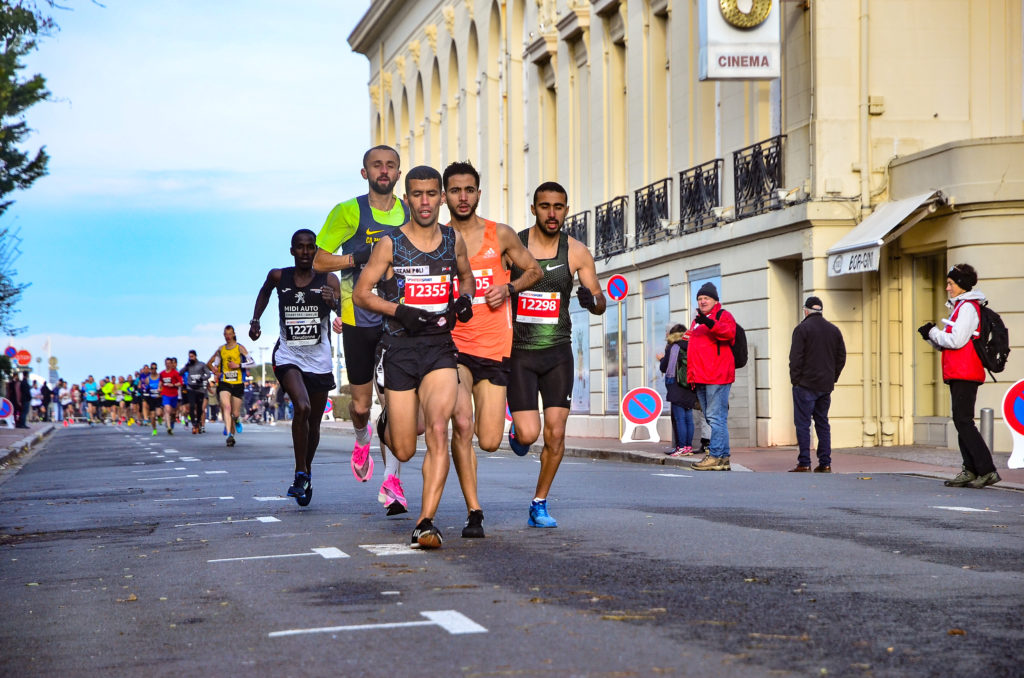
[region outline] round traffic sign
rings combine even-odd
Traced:
[[[660,416],[663,406],[662,396],[656,391],[647,387],[638,387],[627,392],[622,401],[621,410],[624,417],[633,424],[644,425],[651,423]]]
[[[1019,434],[1024,435],[1024,380],[1020,380],[1008,389],[1004,397],[1003,404],[1003,408],[1004,420],[1011,430]]]
[[[17,353],[17,349],[13,346],[7,346],[4,352],[8,358],[14,358]]]
[[[511,422],[513,421],[512,417],[508,403],[506,403],[505,414],[505,418],[507,422]]]
[[[29,351],[22,349],[15,354],[15,357],[18,364],[22,366],[26,366],[30,364],[32,355]]]
[[[8,399],[4,398],[0,398],[0,419],[5,418],[12,416],[13,412],[13,408],[12,404]]]
[[[611,277],[608,282],[606,288],[610,298],[616,301],[620,301],[626,297],[628,293],[628,283],[625,278],[621,275],[616,274]]]
[[[333,408],[333,404],[330,398],[329,397],[326,401],[325,405],[324,414],[332,412]]]

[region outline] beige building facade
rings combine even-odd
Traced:
[[[620,311],[612,302],[604,317],[574,314],[577,383],[570,434],[616,436],[618,395],[636,386],[661,387],[656,364],[668,325],[693,318],[695,290],[707,279],[716,282],[723,302],[747,331],[751,360],[738,374],[729,403],[733,446],[795,444],[788,366],[789,341],[805,296],[816,294],[845,337],[849,358],[832,400],[833,447],[924,444],[957,447],[937,353],[921,342],[915,328],[945,316],[945,270],[963,261],[978,268],[981,289],[1009,327],[1012,351],[1006,371],[980,389],[978,407],[995,409],[995,448],[1009,452],[1011,436],[1002,422],[1002,395],[1024,370],[1024,0],[773,0],[771,19],[781,23],[781,77],[764,81],[699,81],[698,4],[707,0],[375,0],[348,39],[369,60],[370,142],[396,146],[404,167],[469,159],[482,173],[481,214],[525,229],[533,190],[543,180],[557,180],[568,189],[571,216],[566,227],[594,250],[602,283],[614,274],[624,274],[631,287]],[[767,0],[720,0],[745,12]]]

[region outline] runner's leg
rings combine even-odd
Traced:
[[[235,432],[234,418],[232,415],[233,412],[232,397],[230,392],[226,390],[220,390],[218,393],[218,399],[220,406],[222,419],[229,435],[233,436]]]
[[[296,472],[310,472],[308,450],[309,434],[308,427],[311,410],[310,398],[303,381],[301,371],[297,369],[277,370],[281,385],[291,398],[294,408],[294,417],[291,429]]]
[[[459,481],[466,503],[467,509],[471,511],[480,508],[477,492],[477,460],[473,445],[473,406],[472,373],[468,367],[460,364],[458,368],[459,382],[457,386],[455,406],[452,417],[453,426],[452,439],[452,456]]]
[[[457,394],[458,380],[456,370],[451,368],[441,368],[428,373],[423,377],[419,388],[426,427],[425,436],[427,451],[423,461],[423,495],[421,512],[417,523],[425,518],[433,519],[439,504],[450,465],[448,449],[448,423],[452,416]]]
[[[559,407],[549,407],[544,409],[544,443],[541,455],[541,468],[537,483],[535,497],[541,499],[546,499],[564,454],[565,444],[565,428],[570,409]]]

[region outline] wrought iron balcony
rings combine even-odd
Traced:
[[[589,209],[587,211],[576,213],[567,217],[564,224],[564,230],[571,236],[589,247],[588,237],[589,223]]]
[[[669,193],[671,185],[671,178],[669,177],[641,188],[635,192],[635,217],[636,239],[637,247],[652,244],[671,235],[670,231],[662,226],[662,220],[669,220]]]
[[[724,161],[719,158],[685,170],[679,173],[680,206],[679,213],[681,228],[683,232],[698,230],[715,225],[717,221],[713,209],[721,205],[721,177]]]
[[[596,233],[595,252],[597,257],[609,257],[626,251],[625,216],[626,204],[627,200],[626,196],[620,196],[599,205],[595,208],[595,223]]]
[[[736,218],[742,218],[764,213],[782,207],[777,190],[783,187],[783,141],[786,135],[780,135],[752,145],[734,152],[734,181]]]

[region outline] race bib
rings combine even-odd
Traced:
[[[494,283],[494,273],[493,269],[482,269],[478,270],[473,270],[475,285],[475,292],[473,298],[473,304],[482,304],[486,303],[484,296]],[[457,276],[453,281],[454,288],[457,292],[459,285]]]
[[[319,318],[285,318],[285,341],[288,346],[306,346],[319,344],[321,340],[321,323]]]
[[[239,372],[236,370],[227,371],[223,372],[223,381],[237,381],[239,378]]]
[[[164,386],[169,388],[173,385],[173,381],[171,377],[166,377],[162,379],[162,382]]]
[[[546,292],[524,291],[519,293],[516,320],[523,323],[538,324],[557,324],[560,306],[560,294],[556,292]]]
[[[405,305],[421,309],[430,312],[438,312],[447,310],[451,284],[451,276],[447,275],[427,276],[418,276],[406,275],[403,296]]]

